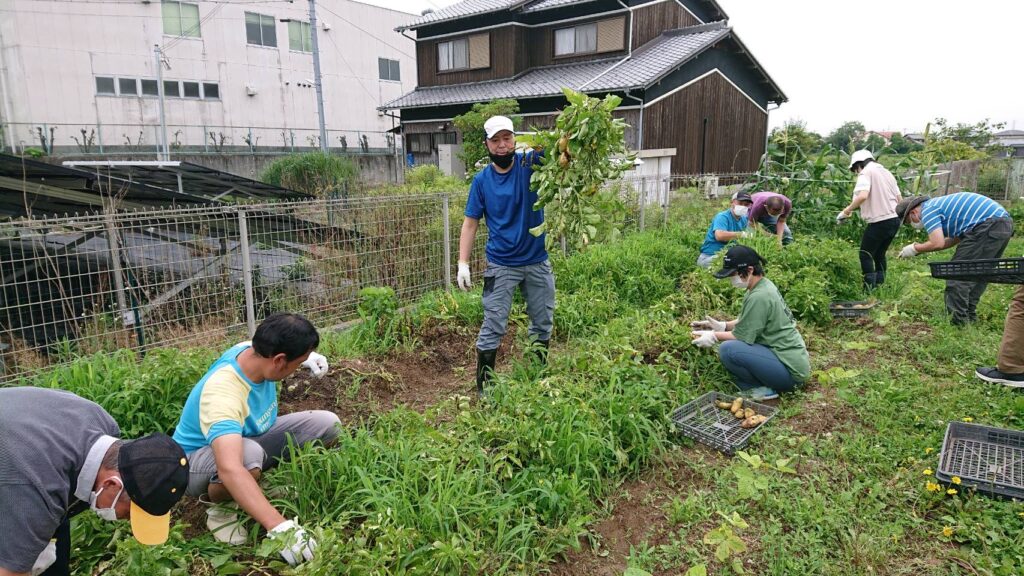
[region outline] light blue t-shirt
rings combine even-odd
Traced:
[[[924,229],[929,233],[941,227],[945,238],[957,238],[961,237],[978,223],[991,218],[1009,217],[1008,213],[1001,205],[987,197],[979,194],[968,192],[961,192],[926,200],[921,206],[921,220],[924,225]]]
[[[545,247],[545,233],[536,238],[528,231],[544,222],[544,211],[532,209],[539,196],[529,188],[533,165],[539,163],[540,154],[531,151],[524,154],[518,151],[510,170],[504,174],[497,173],[490,164],[479,172],[472,181],[464,216],[476,219],[486,218],[488,237],[485,251],[488,262],[504,266],[517,267],[540,263],[548,259]]]
[[[700,250],[701,254],[714,255],[727,245],[725,242],[720,242],[715,239],[715,231],[720,230],[732,232],[739,232],[746,229],[749,219],[745,216],[737,219],[732,212],[732,207],[715,215],[708,230]]]
[[[258,383],[253,382],[245,376],[237,361],[238,355],[251,346],[247,343],[241,343],[227,350],[211,367],[191,391],[173,435],[173,439],[188,453],[211,444],[215,438],[229,434],[239,434],[245,437],[254,437],[264,434],[276,421],[278,406],[276,382],[268,380]]]

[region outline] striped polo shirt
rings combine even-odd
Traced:
[[[925,230],[929,233],[941,227],[945,238],[959,238],[963,236],[972,228],[979,223],[991,218],[1008,218],[1009,214],[1001,205],[987,197],[979,194],[968,192],[961,192],[926,200],[921,206],[921,217]]]

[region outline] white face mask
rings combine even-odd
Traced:
[[[96,503],[99,495],[105,488],[101,488],[100,490],[91,492],[90,497],[90,509],[98,515],[102,519],[108,521],[114,521],[118,520],[115,507],[124,489],[123,483],[118,480],[121,487],[117,494],[114,498],[110,507],[106,508],[98,508]]]
[[[914,222],[912,220],[911,224],[913,228],[917,230],[921,230],[924,229],[924,225],[922,221]]]
[[[748,286],[748,281],[741,278],[738,274],[730,277],[730,280],[733,286],[738,289],[746,290]]]
[[[748,212],[748,207],[744,205],[736,205],[733,209],[734,214],[738,217],[743,218],[741,217],[747,216]]]

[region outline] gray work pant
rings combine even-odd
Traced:
[[[243,438],[243,464],[247,470],[257,469],[265,470],[274,466],[278,460],[287,460],[288,435],[292,437],[295,444],[300,446],[316,439],[324,443],[331,443],[337,438],[340,422],[337,415],[328,411],[314,410],[288,414],[278,417],[273,425],[263,434],[259,436]],[[196,497],[206,493],[208,485],[212,482],[220,482],[217,478],[217,468],[212,446],[208,445],[189,454],[189,480],[186,495]]]
[[[1013,221],[1007,217],[991,218],[977,224],[964,235],[953,256],[952,261],[959,261],[1000,258],[1008,244],[1013,232]],[[947,280],[945,291],[945,305],[953,323],[960,324],[977,320],[976,307],[987,286],[986,282],[978,282]]]
[[[488,262],[484,274],[483,301],[484,319],[476,344],[477,350],[490,350],[497,349],[506,330],[514,293],[516,288],[520,289],[526,302],[527,312],[530,319],[529,334],[533,340],[550,341],[553,324],[553,315],[555,303],[555,282],[550,261],[546,260],[540,263],[518,267],[502,266]]]

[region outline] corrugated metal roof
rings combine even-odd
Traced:
[[[563,87],[589,92],[612,91],[648,86],[729,34],[731,30],[723,22],[668,32],[634,53],[628,60],[612,59],[539,68],[533,69],[513,79],[454,85],[419,88],[385,105],[385,109],[409,108],[482,102],[498,98],[533,98],[560,95]]]

